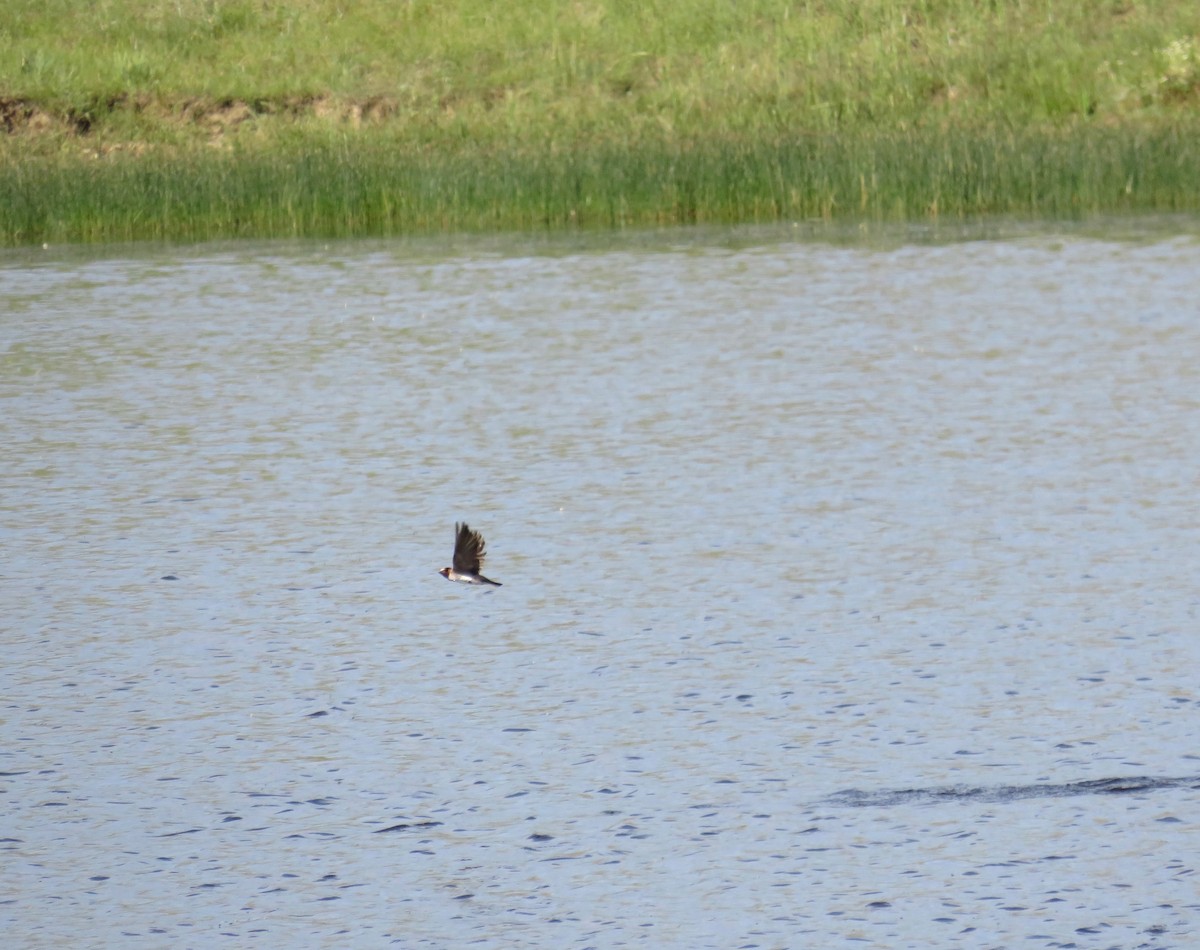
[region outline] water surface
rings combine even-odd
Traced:
[[[901,232],[882,242],[805,240],[788,231],[674,232],[632,238],[268,244],[13,253],[0,261],[0,503],[5,664],[0,799],[4,820],[4,929],[19,946],[794,947],[1184,947],[1200,939],[1196,811],[1200,804],[1197,472],[1200,468],[1200,247],[1191,228],[1124,225],[1119,233],[1029,229],[940,242]],[[497,590],[467,589],[442,580],[456,519],[484,531]]]

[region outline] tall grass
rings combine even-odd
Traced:
[[[282,236],[384,235],[419,231],[617,227],[651,224],[852,218],[883,220],[1013,213],[1073,218],[1100,211],[1200,211],[1195,169],[1200,168],[1200,134],[1190,129],[1072,131],[1057,136],[1009,130],[886,132],[857,137],[829,134],[750,141],[709,139],[684,145],[670,142],[602,143],[556,151],[482,149],[397,155],[387,135],[357,136],[353,144],[227,154],[202,152],[164,160],[154,155],[80,164],[73,160],[40,163],[0,177],[0,233],[14,243]]]

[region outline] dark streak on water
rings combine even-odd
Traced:
[[[1010,802],[1039,798],[1051,798],[1087,795],[1109,795],[1143,793],[1174,788],[1200,789],[1200,776],[1165,778],[1136,776],[1102,779],[1060,784],[1011,785],[987,787],[953,786],[913,789],[868,791],[853,789],[840,791],[826,799],[825,803],[853,807],[878,807],[919,803],[952,802]]]

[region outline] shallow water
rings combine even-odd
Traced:
[[[1200,468],[1200,242],[1179,223],[1120,235],[1030,229],[941,243],[898,231],[882,242],[802,240],[786,231],[672,232],[635,238],[278,244],[11,253],[0,261],[0,403],[5,672],[0,795],[6,887],[0,917],[12,945],[667,947],[1184,947],[1200,939],[1196,812],[1200,804],[1197,472]],[[450,586],[434,572],[448,562],[456,519],[486,534],[497,591]]]

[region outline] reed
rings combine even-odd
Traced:
[[[143,240],[200,240],[218,237],[385,235],[428,231],[628,227],[651,224],[852,218],[880,220],[971,216],[994,213],[1071,217],[1111,211],[1200,211],[1195,169],[1200,167],[1200,137],[1194,129],[1086,129],[1052,135],[1007,130],[888,132],[856,137],[830,134],[752,141],[601,143],[555,152],[482,148],[398,155],[387,136],[359,137],[351,147],[333,145],[229,154],[203,152],[172,157],[144,156],[82,164],[71,158],[0,172],[0,231],[10,243]]]

